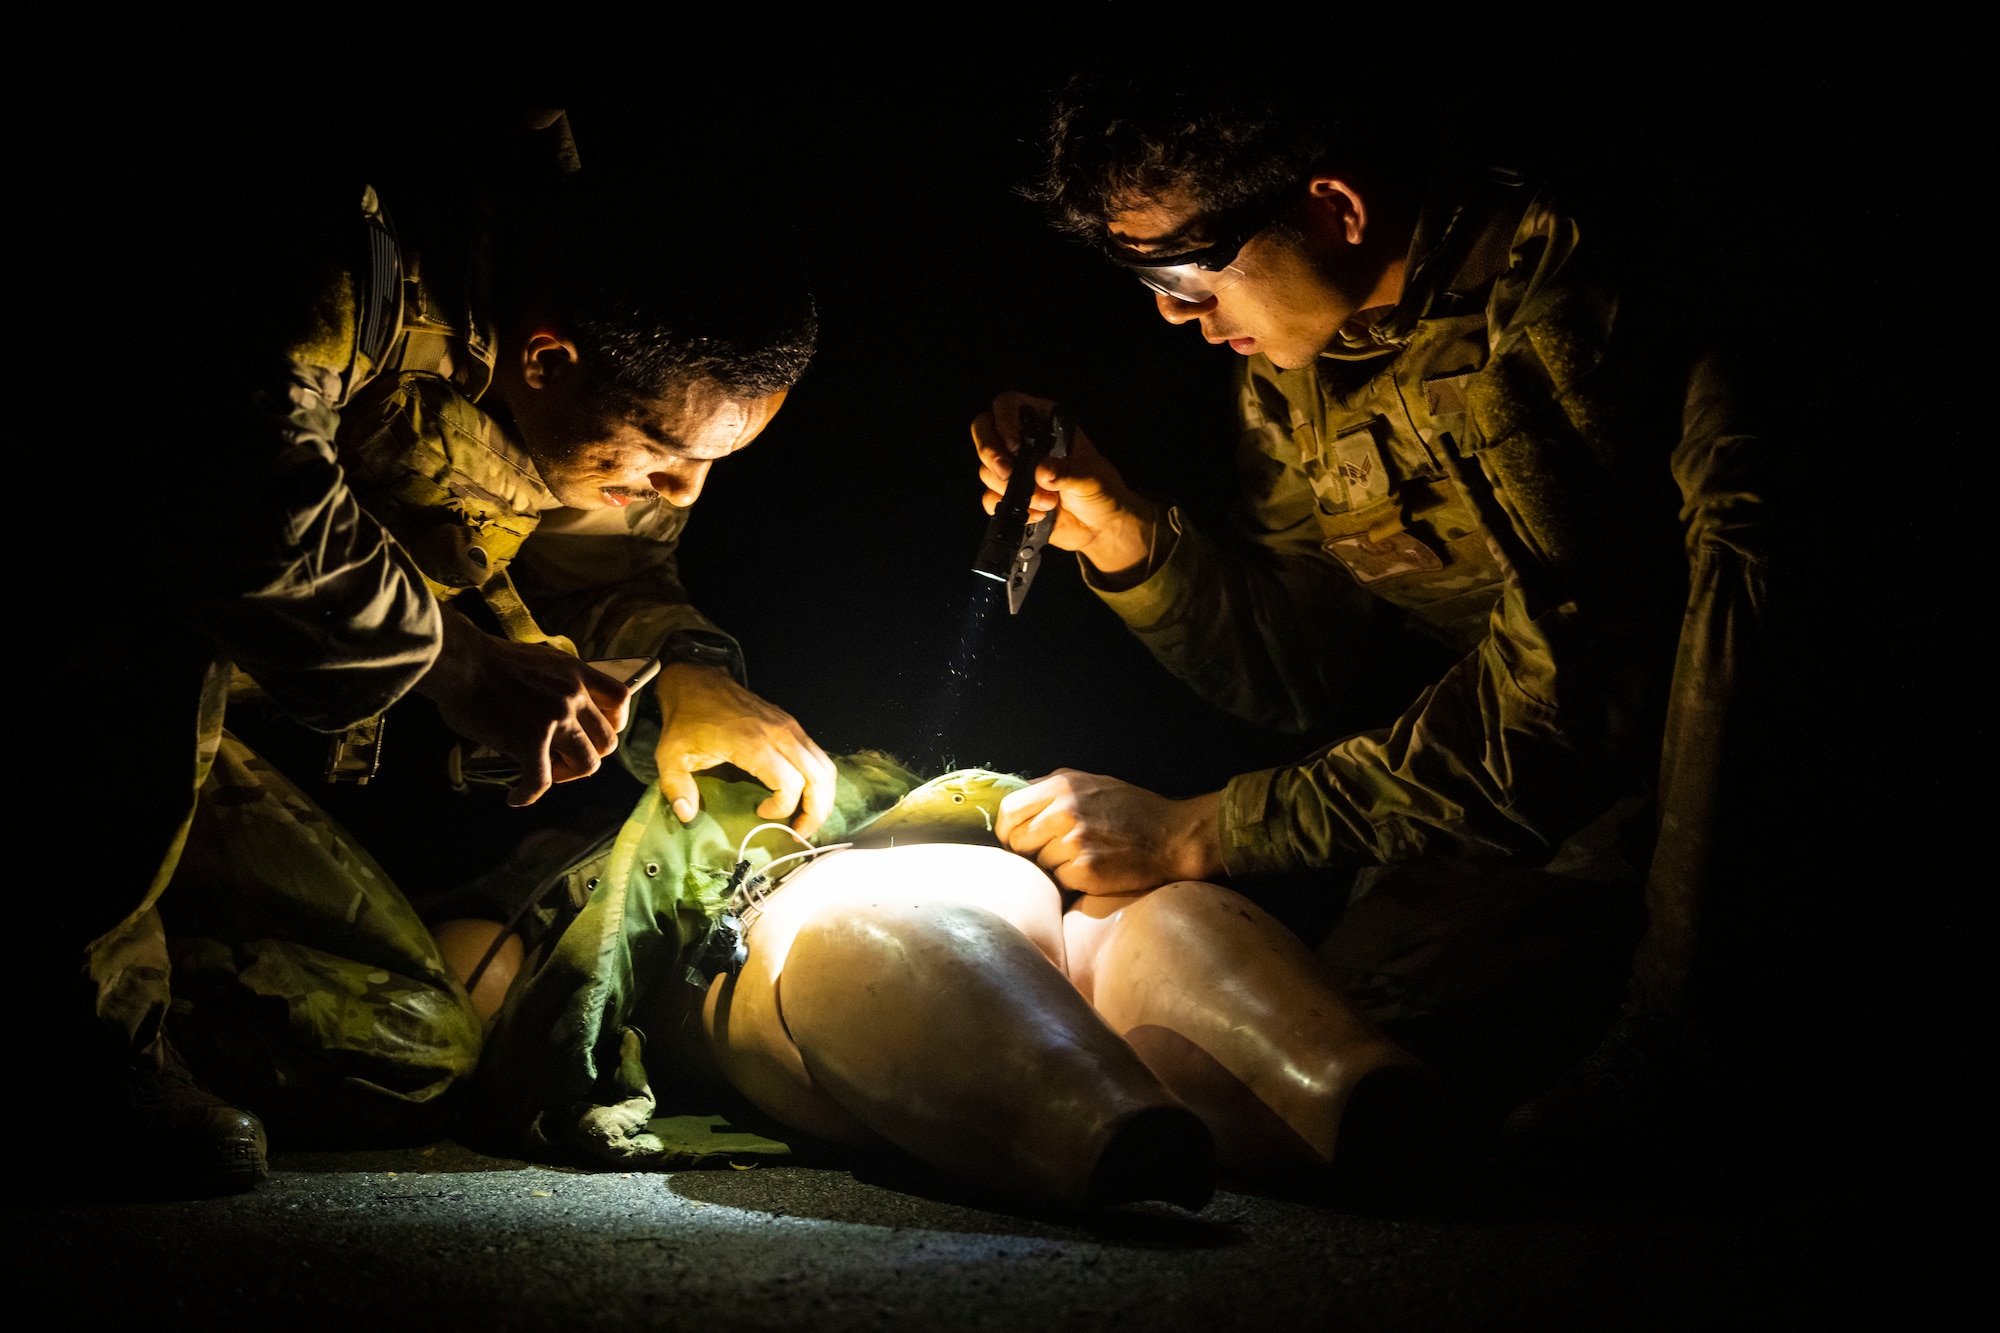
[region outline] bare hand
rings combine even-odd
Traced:
[[[793,718],[740,686],[724,670],[679,662],[662,670],[656,683],[664,727],[656,752],[660,786],[682,822],[692,821],[700,805],[693,773],[726,764],[742,769],[774,792],[756,811],[763,819],[778,820],[800,811],[791,826],[804,837],[817,829],[834,805],[836,767]]]
[[[444,608],[444,644],[437,662],[415,688],[436,703],[447,724],[461,735],[510,757],[521,765],[522,775],[507,794],[510,806],[531,805],[553,785],[593,774],[615,748],[625,722],[629,693],[622,684],[561,651],[545,645],[516,643],[484,633],[455,610]]]
[[[1222,870],[1219,824],[1220,792],[1179,802],[1112,778],[1064,768],[1004,798],[994,828],[999,840],[1015,852],[1031,857],[1064,888],[1092,894],[1118,894],[1142,891],[1179,880],[1210,878]]]
[[[1136,570],[1142,575],[1153,546],[1153,528],[1158,519],[1151,504],[1130,490],[1118,472],[1080,429],[1075,429],[1067,458],[1044,460],[1037,469],[1037,488],[1030,502],[1031,517],[1038,519],[1055,509],[1056,521],[1049,540],[1053,546],[1081,553],[1103,575],[1114,582]],[[991,410],[974,420],[972,431],[985,491],[981,504],[992,515],[1004,493],[1020,442],[1019,415],[1022,405],[1054,406],[1047,401],[1011,391],[998,395]]]

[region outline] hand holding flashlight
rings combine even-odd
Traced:
[[[1115,466],[1096,449],[1086,434],[1072,423],[1066,456],[1044,458],[1036,468],[1036,487],[1029,499],[1029,519],[1036,522],[1052,513],[1056,517],[1047,544],[1081,553],[1098,572],[1093,581],[1103,588],[1127,587],[1143,578],[1154,546],[1154,527],[1158,520],[1154,506],[1127,486]],[[994,514],[1004,498],[1022,439],[1022,411],[1049,413],[1057,410],[1054,403],[1009,390],[997,397],[991,409],[973,421],[972,432],[985,492],[981,503],[988,514]]]

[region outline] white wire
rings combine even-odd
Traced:
[[[853,843],[842,843],[819,847],[809,847],[805,850],[773,859],[762,867],[758,874],[768,878],[774,867],[786,862],[814,856],[820,854],[852,847]]]
[[[728,909],[739,915],[739,928],[747,939],[747,933],[761,916],[767,898],[783,886],[770,883],[768,877],[772,869],[784,862],[815,857],[821,854],[853,847],[852,842],[818,847],[813,847],[775,859],[769,862],[732,895]]]
[[[768,830],[778,830],[788,834],[803,844],[808,850],[812,850],[813,846],[810,841],[786,824],[774,822],[769,822],[756,825],[746,833],[739,846],[737,862],[746,859],[749,842],[757,833]]]

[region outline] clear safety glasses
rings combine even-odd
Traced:
[[[1235,263],[1242,248],[1253,237],[1268,227],[1294,200],[1289,195],[1272,209],[1258,212],[1213,243],[1197,249],[1165,255],[1142,254],[1115,244],[1108,247],[1111,260],[1132,272],[1149,289],[1186,303],[1197,304],[1208,300],[1242,280],[1246,273]]]
[[[1245,276],[1242,270],[1232,263],[1217,270],[1209,270],[1196,263],[1168,265],[1140,265],[1124,261],[1142,284],[1155,291],[1185,303],[1196,304],[1204,302],[1232,286]]]

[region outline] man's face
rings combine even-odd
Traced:
[[[531,394],[515,408],[516,424],[544,482],[563,504],[579,509],[618,508],[657,496],[678,507],[691,506],[698,499],[711,464],[752,442],[783,406],[785,391],[750,401],[732,399],[712,382],[699,381],[680,386],[661,399],[639,404],[627,413],[608,415],[583,396],[583,386],[574,378],[571,383]]]
[[[1197,323],[1207,342],[1227,345],[1243,356],[1263,353],[1284,370],[1309,366],[1362,305],[1373,285],[1360,271],[1339,202],[1312,196],[1286,216],[1298,231],[1267,227],[1247,240],[1233,264],[1244,277],[1204,300],[1192,302],[1157,292],[1151,293],[1161,316],[1173,324]],[[1145,254],[1176,254],[1210,242],[1193,226],[1193,210],[1180,198],[1170,195],[1116,212],[1109,218],[1111,239],[1121,246]]]

